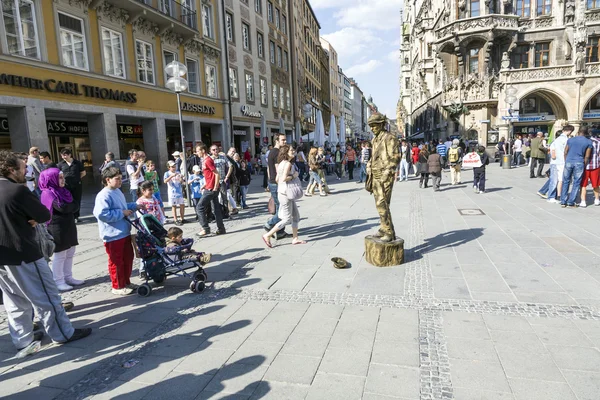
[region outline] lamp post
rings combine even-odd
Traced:
[[[512,157],[511,153],[512,147],[511,145],[513,133],[513,111],[512,106],[517,100],[516,94],[518,89],[511,85],[506,88],[505,92],[506,96],[505,100],[508,105],[509,123],[508,141],[507,145],[508,165],[507,169],[510,169],[512,165]]]
[[[185,146],[185,140],[184,136],[182,115],[180,97],[180,92],[185,92],[188,88],[188,81],[182,77],[187,76],[187,67],[183,64],[177,61],[173,61],[165,67],[165,72],[170,77],[167,81],[165,86],[170,90],[175,92],[177,97],[177,103],[179,120],[182,151],[182,166],[187,167],[187,158]],[[187,181],[187,171],[182,171],[182,175],[186,178],[184,183],[189,206],[192,207],[192,202]]]

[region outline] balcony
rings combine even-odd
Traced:
[[[134,23],[141,19],[155,25],[158,29],[157,33],[162,34],[169,31],[174,35],[179,36],[184,39],[188,39],[193,37],[198,34],[198,23],[197,12],[192,8],[176,0],[94,0],[90,7],[96,6],[100,9],[113,6],[123,10],[129,15],[129,22]]]
[[[506,75],[510,82],[524,82],[545,81],[558,80],[574,77],[574,69],[573,65],[563,65],[561,66],[555,66],[531,68],[507,70],[502,70],[501,73]],[[592,67],[589,64],[588,67]]]
[[[515,15],[490,14],[482,16],[457,20],[443,26],[435,31],[435,33],[439,43],[442,39],[452,37],[452,35],[456,33],[459,37],[471,35],[475,33],[486,33],[490,31],[490,28],[495,29],[513,31],[517,32],[519,29],[518,21],[519,17]]]

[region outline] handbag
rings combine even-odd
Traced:
[[[53,256],[55,248],[55,244],[53,236],[49,233],[45,224],[40,224],[38,223],[35,227],[36,234],[37,238],[37,242],[39,243],[40,249],[46,261],[49,261],[52,256]]]
[[[272,215],[274,215],[276,210],[275,202],[273,198],[274,197],[270,197],[268,203],[268,212]]]
[[[303,197],[303,190],[302,185],[299,178],[297,177],[295,178],[294,178],[286,184],[286,197],[290,200],[297,200]]]

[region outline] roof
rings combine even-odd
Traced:
[[[316,15],[313,10],[309,0],[305,0],[305,2],[308,6],[308,7],[312,14],[319,28],[320,30],[321,28],[321,26]]]

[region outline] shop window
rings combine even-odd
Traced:
[[[517,45],[513,50],[511,55],[512,59],[512,67],[516,69],[529,68],[529,60],[530,44],[524,44],[522,45]]]
[[[473,48],[468,51],[468,72],[471,74],[478,73],[479,71],[479,49],[477,48]]]
[[[243,49],[249,51],[251,50],[250,35],[250,28],[248,24],[244,23],[242,23],[242,39]]]
[[[470,0],[470,17],[476,17],[480,16],[480,0]]]
[[[261,101],[261,105],[266,106],[268,105],[268,94],[267,83],[265,79],[264,78],[260,78],[260,83]]]
[[[233,98],[239,98],[238,83],[237,70],[233,68],[230,67],[229,70],[230,90],[230,96]]]
[[[589,37],[588,40],[586,51],[586,62],[591,63],[598,62],[599,60],[598,53],[599,55],[599,37]]]
[[[88,70],[88,61],[85,37],[83,20],[60,12],[58,14],[59,19],[62,60],[64,66],[85,70]]]
[[[206,86],[206,95],[210,97],[214,97],[214,98],[218,97],[217,84],[217,69],[214,65],[205,64]]]
[[[271,40],[269,44],[270,52],[270,62],[273,64],[275,64],[275,43],[272,41]]]
[[[271,1],[268,1],[267,3],[267,7],[268,21],[271,23],[273,23],[273,5]]]
[[[273,84],[272,87],[272,98],[273,108],[277,109],[278,107],[279,109],[278,96],[278,88],[276,84]]]
[[[2,2],[2,12],[8,51],[12,55],[16,55],[38,59],[40,59],[40,49],[38,36],[36,15],[34,2],[30,0],[6,0]]]
[[[517,0],[516,5],[516,14],[521,17],[528,18],[530,17],[531,9],[531,5],[530,0]]]
[[[226,28],[227,40],[230,42],[234,42],[234,35],[233,16],[229,13],[227,11],[226,16]]]
[[[191,59],[186,59],[186,64],[188,71],[187,77],[189,85],[188,89],[190,93],[200,94],[200,89],[198,69],[198,61]]]
[[[212,16],[212,7],[208,4],[203,4],[202,7],[203,32],[204,37],[212,39],[214,38],[214,32]]]
[[[550,0],[537,0],[537,10],[536,14],[539,16],[546,15],[551,15],[552,7],[552,1]]]
[[[535,45],[535,67],[542,67],[549,66],[550,48],[550,43],[539,43]]]
[[[140,40],[136,40],[136,50],[137,64],[138,80],[144,83],[153,84],[155,83],[153,65],[153,49],[151,44],[144,42]]]
[[[590,9],[595,9],[600,8],[600,0],[587,0],[587,8]]]
[[[111,76],[121,78],[125,78],[124,58],[122,37],[121,33],[102,27],[102,38],[103,52],[104,68],[105,74]]]
[[[258,14],[262,15],[262,0],[255,0],[255,12]]]
[[[259,57],[264,59],[264,53],[263,40],[264,42],[263,34],[259,32],[257,32],[257,47],[258,55]]]
[[[277,59],[277,65],[280,69],[282,66],[282,48],[279,46],[277,46],[277,55],[276,53]]]
[[[254,79],[252,74],[247,73],[245,74],[246,90],[246,100],[252,102],[254,101]]]

